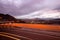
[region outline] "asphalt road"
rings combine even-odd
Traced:
[[[14,39],[15,40],[15,39],[20,40],[60,40],[60,32],[56,32],[43,30],[34,29],[28,28],[15,27],[9,26],[11,27],[6,26],[8,27],[4,26],[0,26],[0,37],[3,37],[1,38],[0,39],[0,40],[4,40],[2,39],[6,37],[12,39],[10,40]],[[4,37],[4,35],[5,35],[5,36]]]

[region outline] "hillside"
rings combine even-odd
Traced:
[[[5,21],[14,21],[16,19],[14,17],[8,14],[6,14],[0,13],[0,20]]]

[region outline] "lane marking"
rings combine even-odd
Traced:
[[[28,32],[40,33],[48,35],[53,35],[58,36],[56,35],[60,36],[60,33],[53,32],[45,31],[36,31],[32,30],[34,31],[30,30],[24,30]]]
[[[27,32],[25,33],[29,33],[37,35],[43,35],[49,37],[56,38],[60,38],[60,37],[56,36],[48,35],[46,34],[42,34],[30,32]]]
[[[10,38],[16,40],[20,40],[20,39],[10,36],[4,34],[0,34],[0,36],[2,36]]]
[[[20,37],[27,39],[32,40],[32,39],[22,36],[17,35],[9,33],[4,32],[0,32],[2,34],[3,34],[7,35],[5,34],[17,37],[21,38]]]

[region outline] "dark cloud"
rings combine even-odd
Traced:
[[[8,0],[0,0],[0,9],[2,10],[0,12],[2,12],[2,13],[6,13],[6,14],[8,13],[10,14],[16,16],[16,15],[22,15],[22,14],[26,14],[28,13],[40,9],[39,7],[35,7],[34,5],[39,3],[40,4],[40,1],[39,0],[33,0],[33,1],[32,0],[26,0],[25,2],[24,0],[21,1],[15,0],[12,1],[12,0],[11,1],[8,1]],[[14,2],[14,1],[16,1]],[[17,3],[17,2],[19,2]],[[36,2],[37,1],[37,2]],[[21,3],[20,2],[21,2]],[[1,8],[2,7],[2,8]]]
[[[33,12],[38,10],[45,9],[49,9],[60,10],[60,0],[0,0],[0,12],[2,13],[9,14],[15,16],[25,15]]]

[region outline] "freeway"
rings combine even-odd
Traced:
[[[21,40],[60,40],[60,32],[56,32],[52,31],[42,30],[30,28],[19,27],[15,27],[11,26],[10,27],[6,26],[3,27],[2,25],[0,28],[0,34],[4,35],[8,35]]]

